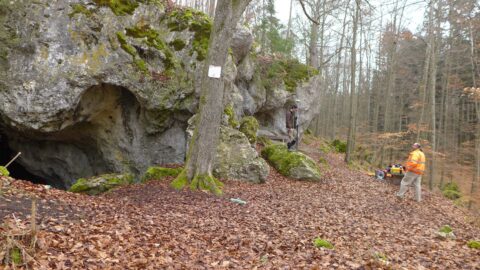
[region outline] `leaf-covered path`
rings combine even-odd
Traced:
[[[9,192],[3,195],[8,201],[1,201],[0,209],[9,209],[10,213],[0,211],[0,217],[9,218],[14,211],[17,218],[23,218],[28,211],[11,207],[13,202],[29,204],[25,192],[39,197],[40,249],[36,256],[35,269],[284,269],[369,269],[381,267],[396,269],[480,269],[480,251],[468,248],[466,241],[480,238],[480,229],[468,223],[464,212],[439,195],[424,191],[424,201],[420,203],[413,202],[411,190],[406,200],[398,202],[394,195],[398,187],[390,184],[378,182],[369,177],[346,168],[338,154],[324,155],[329,164],[322,183],[298,182],[287,179],[272,170],[267,183],[258,185],[225,180],[224,196],[218,197],[200,192],[176,191],[168,187],[169,179],[124,187],[99,197],[84,196],[57,190],[47,190],[23,181],[13,181]],[[449,224],[457,236],[457,240],[442,240],[436,237],[439,227]],[[315,248],[312,243],[315,237],[326,239],[335,244],[333,250]],[[230,198],[239,198],[247,202],[246,206],[230,202]],[[388,265],[375,258],[376,253],[386,256]],[[308,153],[318,159],[320,153]]]

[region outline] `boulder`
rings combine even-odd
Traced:
[[[232,41],[231,46],[231,47],[236,63],[238,63],[244,59],[248,54],[249,53],[253,43],[253,35],[252,33],[247,27],[239,25],[235,30]]]
[[[69,191],[76,193],[82,193],[92,195],[97,195],[105,192],[117,187],[133,183],[134,179],[134,176],[130,174],[103,174],[105,175],[96,176],[89,178],[81,178],[76,181],[75,184],[70,187]]]
[[[262,149],[262,156],[279,172],[283,175],[291,178],[300,180],[319,181],[321,180],[321,174],[317,165],[314,160],[302,153],[294,151],[289,151],[285,145],[281,144],[272,144]]]
[[[269,166],[258,154],[254,148],[252,148],[246,136],[241,132],[235,129],[223,125],[220,130],[220,142],[217,148],[216,160],[213,171],[215,176],[219,178],[246,181],[256,183],[264,183],[269,173]]]

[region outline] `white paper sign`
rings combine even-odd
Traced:
[[[217,66],[211,65],[209,67],[208,73],[208,77],[215,78],[220,78],[221,76],[221,66]]]

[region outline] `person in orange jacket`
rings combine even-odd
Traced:
[[[404,168],[406,173],[401,182],[400,190],[397,194],[398,198],[402,198],[407,190],[408,186],[413,184],[415,188],[415,198],[417,202],[421,202],[421,178],[425,170],[425,164],[426,160],[423,152],[419,143],[415,143],[412,145],[413,151],[409,155],[408,159]]]

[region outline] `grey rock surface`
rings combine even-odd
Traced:
[[[183,163],[185,158],[187,120],[197,111],[201,76],[205,63],[199,58],[200,52],[195,46],[196,32],[185,29],[178,31],[171,29],[172,19],[161,6],[153,4],[141,4],[130,14],[116,15],[109,7],[99,6],[88,0],[25,0],[21,1],[1,1],[0,6],[0,104],[0,140],[6,140],[12,152],[23,152],[18,162],[30,172],[47,179],[55,186],[68,188],[78,178],[114,172],[142,173],[148,166],[169,163]],[[281,85],[273,89],[266,89],[262,84],[255,66],[255,60],[248,55],[251,45],[251,33],[243,29],[238,31],[232,49],[236,63],[231,58],[222,73],[228,90],[225,103],[232,103],[238,120],[244,115],[253,115],[260,120],[260,129],[275,134],[285,134],[285,103],[300,99],[301,127],[302,132],[318,110],[316,77],[298,88],[295,96]],[[132,33],[131,29],[144,29],[156,34],[156,39]],[[171,43],[182,41],[184,47],[177,50]],[[86,9],[78,12],[78,4]],[[160,41],[166,47],[161,51]],[[245,178],[251,178],[244,171]]]
[[[263,183],[267,179],[269,172],[269,167],[266,161],[259,156],[256,150],[252,148],[245,134],[235,129],[225,126],[221,126],[220,142],[217,148],[216,161],[214,168],[214,175],[220,178],[258,183]]]

